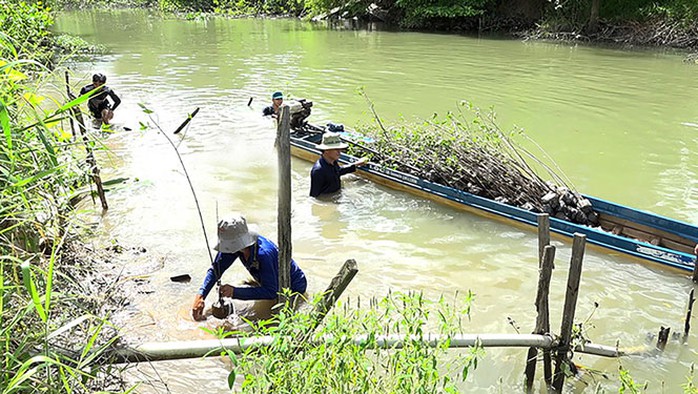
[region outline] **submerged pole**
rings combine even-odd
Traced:
[[[690,321],[692,313],[693,305],[695,301],[694,292],[695,294],[695,289],[692,289],[689,294],[689,298],[687,312],[686,316],[684,330],[683,341],[684,345],[687,342],[688,336],[690,329]]]
[[[291,225],[291,175],[290,152],[290,109],[288,105],[283,105],[280,109],[280,116],[277,131],[277,138],[276,142],[278,157],[278,225],[277,223],[279,253],[278,260],[278,283],[279,303],[285,304],[286,300],[284,294],[284,289],[290,289],[290,273],[292,250]]]
[[[567,284],[567,288],[561,326],[560,342],[559,346],[556,350],[556,365],[554,378],[552,387],[554,392],[561,393],[564,382],[565,376],[563,365],[570,362],[568,354],[570,348],[570,344],[578,294],[581,277],[582,267],[586,238],[585,234],[575,233],[574,236],[573,245]]]
[[[220,354],[219,350],[223,349],[238,354],[252,348],[258,348],[269,346],[280,338],[268,336],[231,338],[190,341],[158,342],[144,343],[133,347],[115,350],[107,354],[105,361],[114,363],[171,360],[176,359],[197,358],[215,354]],[[555,341],[550,335],[520,334],[462,334],[448,337],[440,335],[425,334],[422,338],[415,336],[408,337],[401,335],[365,335],[353,337],[350,343],[370,349],[398,349],[415,340],[420,340],[430,347],[439,346],[449,338],[449,348],[492,347],[536,347],[549,349],[555,346]],[[576,348],[577,352],[606,357],[619,357],[630,354],[619,350],[614,346],[608,346],[596,344],[586,344],[582,347]],[[333,339],[328,337],[312,342],[318,345]]]
[[[541,335],[550,333],[549,312],[549,290],[553,267],[553,263],[555,254],[555,246],[547,245],[544,249],[542,264],[539,269],[539,273],[538,290],[535,303],[537,312],[536,326],[533,333]],[[526,392],[532,392],[536,369],[538,351],[535,347],[531,347],[528,352],[525,373],[525,380]],[[550,349],[543,350],[544,356],[544,375],[546,383],[550,384],[552,375]]]

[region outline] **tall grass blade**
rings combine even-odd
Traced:
[[[47,322],[47,316],[42,304],[38,293],[33,280],[31,272],[31,266],[29,261],[25,261],[21,266],[23,280],[25,287],[29,293],[32,299],[34,306],[42,321]]]
[[[10,125],[10,118],[8,110],[6,105],[4,101],[0,98],[0,126],[2,127],[6,142],[8,155],[11,161],[13,160],[13,144]]]

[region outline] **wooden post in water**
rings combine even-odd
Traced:
[[[537,311],[536,327],[533,333],[541,335],[550,333],[549,312],[549,288],[552,274],[555,251],[555,246],[548,245],[544,249],[542,264],[539,270],[538,292],[535,303]],[[526,392],[528,393],[532,392],[535,375],[536,366],[538,351],[535,347],[531,347],[528,352],[525,372]],[[545,381],[548,386],[551,384],[552,371],[550,349],[543,349],[544,361],[544,375]]]
[[[546,246],[550,245],[550,225],[549,216],[546,212],[541,214],[537,215],[538,231],[538,236],[539,268],[542,266],[544,255],[544,250]]]
[[[66,84],[67,96],[71,101],[74,97],[71,92],[69,80],[69,73],[66,69],[65,74],[65,80]],[[73,116],[69,118],[69,122],[71,129],[71,131],[73,138],[77,138],[75,131],[74,120]]]
[[[315,329],[322,321],[334,304],[351,282],[358,272],[358,268],[355,260],[349,258],[343,265],[340,270],[332,280],[325,291],[321,300],[315,305],[312,313],[313,319],[307,331],[303,340],[307,340]]]
[[[691,289],[690,293],[689,294],[689,298],[687,312],[685,322],[683,340],[684,345],[687,341],[690,328],[690,321],[692,313],[693,305],[695,301],[694,292],[695,294],[695,289]]]
[[[694,262],[694,267],[692,279],[694,283],[698,283],[698,256]]]
[[[70,121],[72,131],[74,132],[73,117],[77,122],[86,150],[86,162],[91,171],[91,178],[96,186],[98,195],[100,199],[103,210],[107,210],[108,206],[105,194],[101,180],[100,171],[97,165],[89,139],[87,135],[87,132],[80,108],[77,106],[70,109],[73,116]],[[67,70],[65,74],[66,85],[68,98],[72,101],[76,97],[70,92],[69,77]]]
[[[666,327],[660,326],[660,329],[658,335],[658,340],[656,346],[656,347],[660,352],[664,351],[669,338],[670,333],[671,329],[670,327]]]
[[[278,234],[279,259],[278,266],[278,279],[279,303],[284,303],[287,301],[283,294],[284,289],[290,288],[290,272],[292,249],[291,226],[291,175],[290,152],[290,109],[288,105],[283,105],[280,109],[280,115],[277,132],[278,174],[278,224],[277,228]]]
[[[573,324],[576,309],[576,305],[581,277],[582,264],[585,248],[586,236],[576,232],[574,235],[573,245],[567,284],[567,288],[560,332],[560,344],[556,351],[556,365],[553,383],[553,391],[557,393],[561,393],[564,382],[565,376],[563,365],[569,363],[568,354],[570,346]]]

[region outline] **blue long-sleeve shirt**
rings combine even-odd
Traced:
[[[278,291],[278,248],[274,243],[259,235],[247,262],[241,253],[218,253],[212,265],[208,270],[203,283],[198,292],[205,298],[210,292],[221,275],[239,258],[252,277],[259,283],[261,287],[234,287],[234,298],[243,300],[266,299],[272,299],[277,297]],[[291,291],[303,294],[307,287],[307,281],[303,272],[295,262],[291,259],[291,270],[290,274],[291,284]]]
[[[356,165],[352,164],[341,168],[337,162],[332,164],[328,163],[323,157],[320,157],[313,166],[311,170],[311,178],[310,197],[317,197],[322,194],[331,193],[335,192],[341,189],[341,183],[340,176],[357,171],[356,170]]]

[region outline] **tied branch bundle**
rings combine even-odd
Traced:
[[[514,142],[512,136],[524,134],[519,129],[507,135],[496,125],[493,112],[483,113],[468,103],[463,103],[464,111],[460,107],[457,113],[450,113],[443,119],[433,118],[417,125],[401,125],[386,129],[374,111],[378,127],[367,127],[359,130],[374,139],[370,151],[358,146],[352,147],[352,154],[371,156],[371,160],[384,166],[422,178],[433,182],[537,213],[547,213],[557,218],[580,224],[598,226],[598,216],[593,210],[591,203],[567,185],[555,171],[528,151]],[[552,180],[545,181],[529,163],[542,168]]]

